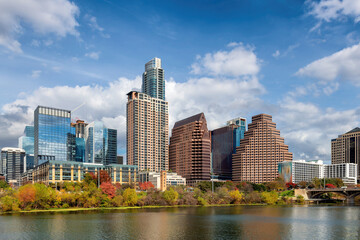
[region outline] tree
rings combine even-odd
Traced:
[[[237,190],[232,190],[234,191],[230,191],[229,194],[231,199],[231,203],[236,204],[238,204],[242,201],[243,197],[243,193],[241,193]]]
[[[105,182],[111,182],[112,179],[111,178],[106,170],[101,170],[99,171],[100,175],[100,184],[101,184]]]
[[[28,184],[19,188],[18,197],[19,200],[23,208],[27,206],[28,204],[33,203],[35,202],[36,196],[36,190],[33,184]]]
[[[168,204],[173,205],[175,205],[177,201],[178,197],[178,193],[172,188],[171,188],[168,190],[164,191],[163,196],[165,200],[166,200]]]
[[[278,195],[276,191],[273,191],[269,192],[263,192],[261,193],[261,197],[262,201],[268,204],[271,204],[272,205],[276,203],[278,199]]]
[[[287,190],[288,189],[292,189],[297,188],[297,184],[290,182],[286,183]]]
[[[100,186],[101,189],[103,193],[107,195],[108,197],[112,199],[115,195],[116,190],[115,186],[114,186],[109,182],[103,182]]]
[[[336,188],[336,186],[332,184],[329,183],[324,186],[327,188]]]
[[[89,173],[85,173],[83,180],[84,183],[89,184],[92,182],[96,184],[97,182],[95,174],[91,172],[87,172]]]
[[[154,188],[154,184],[153,186],[152,182],[148,181],[149,182],[139,182],[139,186],[140,190],[145,191],[149,190],[150,188]]]
[[[8,183],[6,181],[2,180],[0,180],[0,189],[6,189],[10,187]]]
[[[303,189],[307,187],[307,185],[308,185],[306,181],[301,181],[298,183],[299,187]]]
[[[135,190],[130,188],[128,188],[124,191],[123,195],[123,199],[125,207],[126,206],[133,206],[137,203],[138,199],[138,197]]]

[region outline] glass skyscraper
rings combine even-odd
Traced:
[[[35,165],[41,164],[49,160],[70,161],[75,161],[76,149],[75,128],[71,126],[71,113],[69,110],[65,110],[47,107],[39,106],[35,109],[34,118],[34,157]]]
[[[86,148],[85,157],[85,162],[90,163],[109,164],[116,163],[117,151],[117,130],[111,129],[106,128],[102,122],[97,122],[97,121],[87,125],[85,129],[85,150]]]
[[[142,88],[142,92],[154,98],[165,100],[165,88],[164,71],[161,67],[161,59],[157,58],[154,58],[145,64],[145,71],[143,74]]]
[[[32,126],[26,126],[24,132],[24,136],[21,136],[18,141],[18,147],[21,149],[25,150],[26,156],[26,170],[31,169],[34,167],[34,127]]]

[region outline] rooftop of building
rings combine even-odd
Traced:
[[[4,152],[13,151],[17,151],[24,152],[26,151],[20,148],[10,147],[5,147],[1,149],[2,153],[4,150]]]
[[[345,134],[352,133],[360,132],[360,128],[358,127],[355,128]]]
[[[204,113],[201,113],[194,115],[185,119],[178,121],[175,123],[174,128],[176,128],[187,124],[192,122],[199,121],[202,117],[203,115],[204,117]]]

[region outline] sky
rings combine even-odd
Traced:
[[[18,139],[23,133],[25,126],[33,124],[33,111],[39,105],[75,110],[72,114],[73,119],[83,119],[88,122],[103,121],[107,127],[118,129],[118,154],[126,154],[126,92],[141,88],[141,76],[144,71],[144,64],[154,57],[161,57],[166,81],[166,99],[169,103],[170,131],[176,121],[201,112],[205,113],[210,130],[223,126],[229,119],[245,116],[250,124],[252,116],[261,113],[271,114],[295,159],[315,160],[321,159],[328,163],[331,158],[331,139],[360,125],[360,0],[267,0],[194,0],[190,2],[177,0],[132,1],[104,0],[81,1],[61,0],[0,0],[0,147],[16,147]]]

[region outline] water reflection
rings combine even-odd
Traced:
[[[144,209],[139,209],[111,211],[92,211],[77,213],[73,212],[61,213],[18,214],[0,216],[0,239],[359,239],[360,228],[359,224],[360,216],[360,208],[348,206],[298,206],[290,207],[248,206],[238,206],[236,207],[216,207]]]

